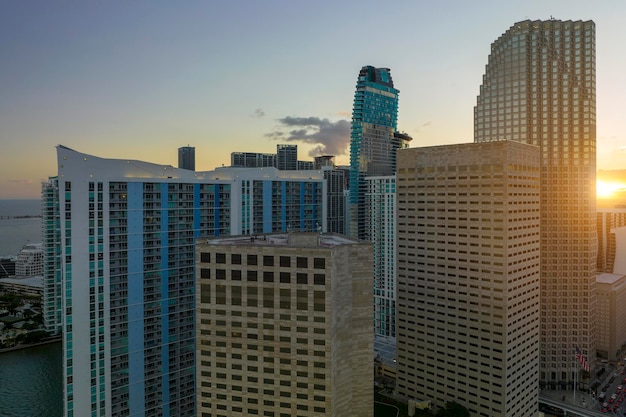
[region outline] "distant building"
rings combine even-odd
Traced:
[[[598,302],[597,307],[597,351],[598,357],[612,361],[620,361],[626,352],[626,278],[625,274],[600,273],[597,277],[597,292]]]
[[[277,144],[276,161],[276,168],[280,170],[294,170],[298,169],[297,150],[297,145]]]
[[[281,235],[267,235],[256,239],[245,236],[197,241],[196,257],[197,353],[197,393],[198,415],[220,414],[234,416],[294,416],[373,417],[373,330],[371,316],[372,279],[371,244],[357,242],[338,235],[310,233],[292,233]]]
[[[597,233],[598,239],[597,270],[603,272],[613,273],[617,254],[615,229],[626,226],[626,209],[598,209],[597,214]],[[625,252],[622,258],[626,258],[626,252]],[[626,251],[626,247],[621,250]]]
[[[178,150],[178,168],[185,169],[193,171],[195,170],[195,147],[187,146],[185,147],[180,147]]]
[[[18,294],[41,297],[43,293],[43,279],[39,276],[30,276],[32,277],[20,278],[4,278],[0,279],[0,289]]]
[[[245,152],[231,152],[231,167],[244,167],[248,168],[259,167],[276,167],[276,154],[263,153]]]
[[[18,254],[15,268],[15,273],[17,277],[43,276],[43,270],[44,260],[42,243],[31,243],[23,246],[23,247]]]
[[[14,256],[9,256],[5,257],[0,257],[0,278],[5,278],[15,276],[15,266],[18,259]]]
[[[431,400],[433,404],[443,408],[448,401],[455,401],[468,408],[471,414],[491,417],[514,416],[532,416],[537,414],[539,388],[540,260],[540,175],[538,147],[511,141],[500,141],[408,149],[398,151],[397,195],[397,393],[409,400]]]
[[[396,150],[407,147],[411,138],[407,135],[396,132],[397,126],[398,99],[399,91],[394,86],[389,68],[377,68],[370,66],[364,66],[360,71],[357,81],[353,107],[350,146],[350,176],[351,236],[361,239],[366,239],[366,208],[363,200],[365,191],[365,176],[382,176],[393,175],[396,170]]]

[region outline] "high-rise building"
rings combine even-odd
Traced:
[[[41,199],[42,209],[42,220],[43,266],[44,289],[42,298],[44,323],[46,330],[52,334],[60,334],[62,329],[62,294],[61,255],[61,226],[59,214],[59,200],[58,177],[54,176],[42,183],[42,195]]]
[[[350,204],[351,208],[350,225],[351,236],[361,239],[369,240],[366,229],[366,208],[364,204],[364,198],[366,185],[364,177],[379,175],[385,176],[394,174],[396,167],[396,151],[407,146],[411,138],[407,135],[396,132],[397,126],[398,98],[399,90],[395,89],[389,69],[366,66],[361,69],[357,81],[353,109],[351,129],[350,152]]]
[[[609,273],[598,273],[597,280],[598,297],[597,318],[596,347],[598,357],[603,359],[617,362],[621,361],[624,354],[623,347],[626,342],[626,275]]]
[[[408,149],[398,151],[397,194],[397,374],[396,391],[406,399],[427,400],[442,408],[449,401],[455,401],[469,409],[471,415],[519,417],[536,416],[538,407],[540,260],[540,184],[539,149],[535,146],[508,141]]]
[[[396,218],[395,214],[396,202],[396,176],[391,176],[381,176],[365,177],[366,185],[365,198],[364,200],[367,208],[366,215],[367,234],[373,243],[374,289],[374,330],[376,335],[383,336],[396,337],[396,263],[395,259],[396,255]]]
[[[264,153],[242,152],[231,152],[231,167],[245,167],[249,168],[256,167],[276,167],[276,154]]]
[[[297,145],[277,144],[276,163],[276,167],[280,170],[295,170],[298,168],[297,151]]]
[[[62,294],[61,320],[63,331],[64,404],[65,416],[108,416],[112,415],[173,416],[195,416],[195,238],[222,236],[234,233],[251,235],[276,232],[325,230],[326,198],[322,173],[299,174],[268,168],[249,169],[225,168],[207,172],[197,172],[134,160],[104,159],[59,146],[58,151],[58,177],[49,195],[50,217],[54,220],[54,195],[58,198],[60,251],[45,251],[59,258]],[[56,265],[47,258],[46,263],[52,271]],[[57,285],[52,275],[47,285]]]
[[[188,146],[184,147],[180,147],[178,150],[178,168],[185,169],[193,171],[195,170],[195,147]]]
[[[577,347],[593,369],[595,360],[596,256],[597,249],[595,180],[596,176],[596,100],[595,25],[593,21],[563,21],[551,19],[547,21],[524,21],[516,23],[493,43],[474,112],[474,142],[512,140],[539,146],[541,153],[541,332],[540,373],[541,385],[554,388],[572,388],[577,379],[581,388],[586,388],[589,381],[587,372],[579,372],[574,351]]]
[[[613,273],[617,254],[616,247],[616,238],[615,229],[626,226],[626,209],[622,208],[617,208],[613,209],[598,209],[597,214],[598,253],[597,258],[597,268],[598,272],[602,272]]]
[[[371,244],[353,241],[341,235],[309,233],[291,233],[280,235],[267,235],[262,238],[238,237],[198,240],[196,253],[197,349],[198,415],[227,416],[313,416],[362,417],[373,416],[373,333],[371,316],[372,280],[372,257]]]

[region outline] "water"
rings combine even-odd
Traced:
[[[15,351],[0,353],[0,417],[60,417],[62,413],[62,344],[59,342]],[[41,242],[41,218],[19,219],[10,219],[0,218],[0,256],[16,255],[24,244]],[[39,200],[0,200],[0,217],[34,215],[41,215],[41,205]]]
[[[0,353],[0,417],[59,417],[63,415],[62,404],[62,348],[61,341],[49,344],[8,352]]]
[[[13,218],[5,218],[3,217],[22,216],[37,216],[41,214],[41,204],[40,200],[0,200],[0,256],[16,255],[25,244],[32,243],[41,242],[41,218],[35,218],[19,219]]]

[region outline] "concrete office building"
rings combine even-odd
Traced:
[[[536,145],[540,148],[542,197],[541,204],[541,331],[540,374],[541,386],[546,388],[573,389],[574,381],[578,380],[581,388],[586,388],[590,382],[585,372],[579,374],[573,348],[577,346],[590,365],[592,376],[595,365],[595,329],[597,244],[596,225],[596,90],[595,25],[593,21],[563,21],[553,19],[546,21],[523,21],[514,24],[491,45],[491,50],[474,112],[474,142],[510,140]]]
[[[367,235],[373,243],[374,285],[374,327],[375,335],[395,337],[396,333],[396,247],[396,217],[395,213],[396,205],[396,180],[395,176],[383,176],[365,177],[366,187],[365,195],[366,215]]]
[[[259,167],[276,167],[276,154],[265,153],[243,152],[231,152],[231,167],[244,167],[248,168]]]
[[[407,399],[430,401],[440,408],[450,401],[455,401],[468,408],[472,416],[506,417],[524,417],[536,415],[538,409],[540,260],[540,172],[538,147],[510,141],[406,149],[398,152],[397,209],[397,393]]]
[[[597,317],[597,336],[596,340],[598,357],[617,362],[621,360],[625,353],[626,343],[626,276],[623,274],[601,273],[597,277],[598,300]]]
[[[323,175],[319,172],[311,172],[298,178],[294,173],[270,169],[220,169],[208,172],[198,172],[139,161],[101,158],[58,146],[59,250],[61,272],[64,387],[64,412],[66,417],[125,415],[195,417],[195,238],[225,235],[317,230],[320,224],[324,230],[325,193]],[[53,278],[45,285],[57,285]]]
[[[197,341],[198,362],[197,371],[198,417],[250,416],[303,417],[316,416],[361,417],[373,416],[373,330],[371,313],[372,291],[372,255],[371,244],[357,242],[336,234],[292,233],[254,239],[244,236],[197,241],[196,267]]]

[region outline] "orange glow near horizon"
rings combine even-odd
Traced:
[[[609,182],[597,180],[596,187],[596,194],[598,198],[609,198],[614,196],[618,191],[622,191],[626,190],[626,184],[621,183],[617,182]]]

